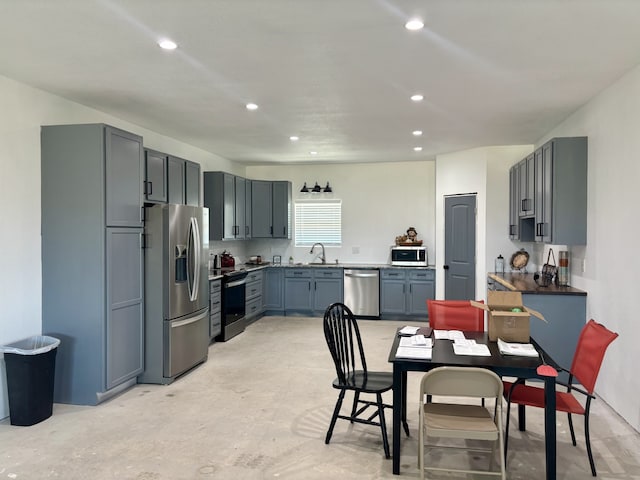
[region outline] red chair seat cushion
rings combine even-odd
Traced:
[[[528,385],[520,384],[515,387],[511,395],[511,403],[542,408],[545,408],[544,389],[542,388]],[[563,412],[580,415],[585,415],[585,410],[582,404],[577,400],[573,394],[566,392],[556,392],[556,410]],[[511,382],[503,381],[504,395],[507,399],[513,384]]]

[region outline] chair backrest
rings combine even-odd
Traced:
[[[346,384],[350,374],[357,370],[363,370],[366,378],[367,372],[367,368],[359,330],[355,317],[348,307],[341,303],[334,303],[326,309],[323,322],[325,338],[333,360],[335,365],[337,376],[341,384]]]
[[[482,368],[472,367],[462,367],[444,366],[432,369],[423,376],[421,383],[421,393],[427,395],[450,396],[459,396],[485,398],[498,398],[502,395],[503,387],[503,383],[499,376],[490,370]]]
[[[572,363],[571,369],[571,373],[589,394],[593,393],[598,374],[606,351],[608,347],[618,336],[618,334],[607,329],[607,328],[591,319],[583,328],[579,337]]]
[[[429,324],[432,329],[451,330],[484,331],[484,310],[475,307],[467,300],[427,300]],[[481,299],[478,303],[484,303]]]

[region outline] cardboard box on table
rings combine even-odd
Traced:
[[[505,341],[509,342],[530,343],[530,321],[531,315],[539,319],[546,322],[542,314],[532,309],[528,308],[522,304],[522,296],[520,292],[493,291],[489,291],[486,304],[473,301],[471,303],[474,307],[484,309],[487,313],[488,333],[490,341],[495,341],[499,338]],[[512,308],[518,308],[522,310],[521,312],[513,312]]]

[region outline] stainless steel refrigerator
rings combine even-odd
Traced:
[[[144,372],[137,378],[140,383],[170,384],[176,378],[207,359],[209,342],[208,309],[209,305],[208,270],[208,254],[205,250],[207,225],[203,222],[209,217],[207,208],[184,205],[166,204],[145,208],[145,361]]]

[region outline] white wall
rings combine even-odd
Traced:
[[[532,145],[522,146],[490,147],[477,148],[438,156],[436,160],[436,196],[435,200],[436,210],[436,297],[440,299],[444,298],[444,271],[441,267],[444,263],[444,196],[463,194],[475,194],[477,210],[476,229],[476,299],[484,299],[486,295],[486,272],[494,270],[494,260],[500,253],[507,259],[513,251],[520,248],[508,239],[509,167],[532,151]]]
[[[435,234],[434,201],[435,177],[434,161],[415,162],[332,165],[251,166],[246,168],[246,176],[251,179],[280,180],[291,180],[293,185],[293,199],[307,198],[311,195],[298,193],[305,180],[312,187],[316,181],[323,186],[329,181],[334,192],[332,197],[342,200],[343,247],[327,247],[327,261],[339,260],[344,263],[387,263],[389,259],[389,248],[394,242],[396,236],[406,233],[407,227],[414,226],[427,247],[431,263]],[[285,263],[291,254],[296,262],[307,262],[313,259],[308,248],[296,248],[286,241],[268,241],[260,243],[253,241],[253,254],[260,254],[269,258],[274,254],[280,254]],[[354,253],[354,247],[359,248],[359,253]]]
[[[217,156],[102,113],[0,76],[0,193],[0,251],[2,255],[2,274],[0,278],[0,346],[41,332],[41,251],[40,228],[41,215],[40,202],[40,125],[57,124],[103,122],[142,135],[146,146],[201,163],[203,170],[224,170],[244,174],[244,169]],[[0,418],[9,415],[4,360],[0,358]]]
[[[640,269],[637,243],[640,231],[635,203],[640,177],[640,67],[637,67],[572,115],[539,142],[540,145],[549,138],[563,136],[588,136],[588,222],[586,247],[572,248],[571,271],[571,284],[588,292],[587,303],[587,316],[604,324],[621,335],[609,348],[597,384],[597,393],[636,429],[640,431],[640,377],[635,370],[640,363],[640,349],[637,344],[640,337],[640,320],[637,312],[638,276]],[[581,272],[583,258],[586,266],[585,273]]]

